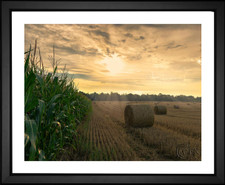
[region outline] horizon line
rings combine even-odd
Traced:
[[[95,94],[93,93],[100,94],[109,94],[116,93],[120,95],[128,95],[129,94],[142,96],[140,95],[157,95],[155,96],[162,95],[171,96],[175,97],[180,96],[184,96],[188,97],[191,96],[195,98],[201,98],[201,96],[186,95],[181,94],[179,95],[164,94],[163,93],[153,94],[147,94],[149,93],[145,94],[144,93],[142,94],[128,93],[123,93],[113,92],[113,91],[109,93],[107,92],[88,92],[88,93],[78,90],[78,92],[81,92],[87,94]]]

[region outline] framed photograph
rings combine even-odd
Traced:
[[[224,184],[224,1],[181,1],[177,2],[133,1],[129,2],[117,1],[98,2],[62,1],[1,1],[2,29],[2,70],[1,89],[2,115],[1,134],[2,138],[1,153],[1,183],[134,183],[203,183]]]

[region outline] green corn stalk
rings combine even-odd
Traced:
[[[65,73],[61,74],[57,72],[58,67],[56,62],[53,73],[44,72],[43,60],[38,67],[38,62],[34,61],[38,58],[38,52],[30,47],[29,51],[25,52],[25,61],[24,66],[25,100],[24,104],[25,110],[25,123],[24,141],[25,153],[25,160],[56,160],[60,158],[60,155],[66,146],[71,146],[74,151],[78,151],[78,146],[79,138],[77,138],[77,125],[82,124],[83,120],[90,111],[91,103],[87,98],[78,93],[78,91],[73,82],[70,82]],[[35,48],[37,48],[37,40],[35,43]],[[31,52],[36,52],[31,56]]]

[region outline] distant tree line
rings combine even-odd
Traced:
[[[129,94],[120,94],[112,92],[110,94],[108,93],[101,93],[99,94],[95,92],[90,94],[82,92],[79,92],[83,94],[93,101],[174,101],[193,102],[201,102],[201,97],[188,96],[182,95],[175,96],[171,95],[167,95],[159,93],[158,95],[152,94],[143,94],[141,95],[129,93]]]

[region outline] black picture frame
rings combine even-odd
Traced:
[[[129,1],[62,1],[1,1],[1,41],[1,52],[2,56],[1,63],[1,134],[1,183],[5,184],[10,183],[182,183],[188,184],[197,183],[224,184],[224,5],[225,7],[224,1]],[[12,53],[11,49],[12,39],[11,13],[14,11],[103,11],[108,11],[191,11],[213,11],[215,15],[214,24],[215,22],[214,28],[215,34],[214,38],[215,46],[215,74],[215,98],[214,96],[215,104],[215,173],[213,174],[16,174],[12,173],[12,93]]]

